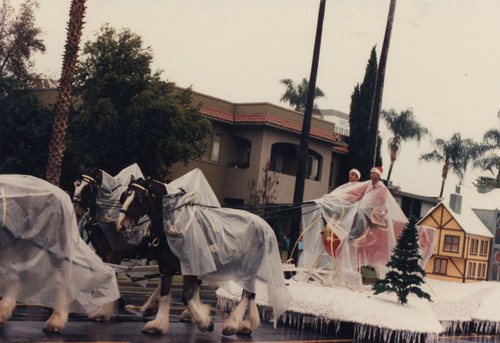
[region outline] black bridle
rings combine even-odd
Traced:
[[[88,193],[93,194],[93,193],[98,191],[100,187],[100,185],[96,179],[88,175],[84,174],[83,173],[77,181],[81,182],[86,179],[89,188]],[[80,195],[78,199],[72,199],[72,202],[79,205],[83,207],[88,207],[92,204],[87,201],[88,199],[89,198],[85,199],[84,196]]]
[[[154,196],[150,189],[138,184],[133,182],[129,186],[127,190],[123,192],[120,198],[120,203],[123,205],[127,197],[131,195],[131,192],[134,192],[136,197],[135,200],[138,204],[136,211],[133,213],[128,210],[120,209],[120,212],[128,216],[133,222],[136,226],[141,216],[147,214],[147,205],[153,208],[153,204],[152,203]],[[146,204],[145,199],[149,199],[149,203],[150,204]]]

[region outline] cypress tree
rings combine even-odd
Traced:
[[[386,275],[384,279],[377,280],[372,287],[376,294],[384,292],[395,292],[400,303],[403,304],[407,303],[407,298],[409,293],[413,293],[419,297],[432,301],[429,294],[421,290],[420,285],[424,282],[423,278],[426,274],[424,270],[417,262],[422,258],[419,252],[418,235],[416,224],[416,218],[411,216],[405,228],[398,239],[397,245],[393,250],[390,260],[386,265],[390,270]]]
[[[350,126],[349,149],[349,168],[357,168],[362,173],[362,179],[369,179],[370,171],[373,166],[373,161],[370,155],[369,142],[369,134],[368,130],[371,110],[375,89],[377,73],[377,57],[375,47],[373,47],[366,69],[362,85],[358,83],[355,87],[351,99],[349,122]],[[380,150],[378,150],[377,165],[381,166]]]

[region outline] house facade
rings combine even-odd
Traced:
[[[250,194],[250,185],[252,181],[258,182],[263,179],[266,166],[269,162],[269,170],[275,172],[278,179],[276,203],[292,203],[293,199],[297,164],[296,149],[300,142],[303,114],[268,103],[234,103],[199,93],[193,91],[193,102],[201,105],[200,114],[211,120],[213,130],[208,142],[208,150],[200,160],[191,160],[188,165],[177,163],[171,169],[171,177],[174,179],[195,168],[201,169],[209,181],[220,201],[224,206],[243,205],[248,201]],[[337,180],[340,167],[348,153],[347,146],[342,135],[335,132],[335,123],[312,117],[307,166],[307,175],[304,193],[304,201],[318,198],[337,187]]]
[[[437,237],[433,255],[425,268],[427,277],[441,280],[466,283],[480,281],[488,279],[489,264],[493,235],[473,211],[460,194],[451,194],[449,201],[442,201],[428,212],[417,224],[437,228]]]

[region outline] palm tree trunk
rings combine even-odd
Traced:
[[[444,189],[445,182],[446,180],[446,176],[443,176],[442,181],[441,189],[440,191],[439,198],[442,198],[443,193]]]
[[[82,31],[85,8],[85,0],[72,0],[67,31],[67,36],[62,71],[57,94],[57,99],[52,129],[52,135],[49,147],[49,153],[46,174],[46,180],[57,186],[60,182],[61,166],[65,148],[65,140],[69,108],[73,85],[73,79],[78,52],[78,47],[80,40]]]
[[[387,182],[389,183],[390,178],[391,176],[394,163],[394,160],[391,160],[390,165],[389,172],[388,170]]]
[[[293,200],[294,204],[300,204],[303,200],[303,196],[305,183],[306,169],[308,146],[312,115],[316,84],[317,73],[319,61],[322,31],[326,0],[320,0],[317,25],[311,70],[309,84],[308,93],[302,128],[300,146],[297,152],[298,162]],[[297,242],[300,232],[301,214],[302,215],[300,206],[297,206],[292,218],[290,234],[290,242]],[[294,244],[290,244],[288,254],[288,258],[292,258],[297,261],[298,253],[296,250],[293,257],[291,255]]]
[[[449,165],[448,166],[448,162],[445,162],[444,166],[443,164],[442,175],[442,183],[440,192],[439,197],[440,198],[442,197],[444,189],[445,182],[447,177]]]
[[[388,53],[392,31],[396,4],[396,0],[390,0],[390,4],[387,21],[385,34],[378,69],[374,97],[371,110],[369,124],[369,150],[370,154],[369,158],[372,158],[374,166],[376,163],[377,139],[380,113],[382,101],[384,81]]]

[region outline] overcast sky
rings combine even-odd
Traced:
[[[93,39],[100,26],[107,23],[116,28],[129,28],[143,38],[146,45],[152,47],[154,55],[154,68],[164,70],[163,77],[183,87],[191,86],[196,91],[234,102],[268,102],[287,107],[278,101],[284,89],[278,80],[289,77],[297,82],[309,77],[319,4],[319,0],[88,0],[82,43]],[[500,42],[498,38],[500,5],[498,0],[413,0],[398,2],[388,58],[382,108],[400,111],[412,107],[418,121],[430,130],[434,138],[449,139],[455,131],[463,136],[480,140],[486,130],[498,127],[500,84]],[[356,84],[362,82],[371,49],[376,45],[379,57],[384,35],[389,0],[327,0],[317,83],[327,96],[317,101],[320,108],[349,112],[351,94]],[[405,191],[425,195],[438,196],[441,182],[441,164],[418,162],[418,156],[431,150],[430,141],[420,143],[405,143],[390,178]],[[45,54],[37,57],[37,70],[58,78],[60,74],[70,0],[42,0],[36,17],[38,25],[42,27],[47,50]],[[382,122],[384,178],[390,166],[386,143],[389,137]],[[458,178],[449,175],[444,193],[453,191]],[[468,172],[467,182],[474,179],[474,172]]]

